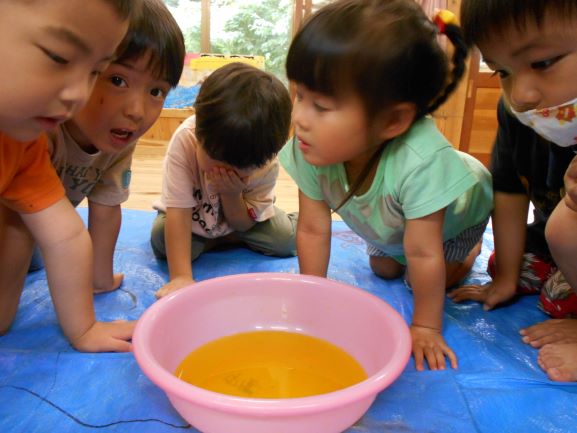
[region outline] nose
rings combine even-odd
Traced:
[[[510,90],[510,103],[515,110],[520,112],[538,108],[541,101],[541,94],[530,74],[519,75],[513,78]]]
[[[95,81],[95,76],[91,75],[88,77],[84,76],[68,80],[65,86],[61,90],[60,95],[60,99],[63,104],[68,110],[70,112],[74,112],[81,108],[87,101],[92,91]]]
[[[123,111],[125,116],[136,122],[140,121],[144,117],[145,109],[145,96],[138,92],[134,92],[131,96],[127,97],[126,100]]]
[[[305,108],[304,104],[297,99],[295,99],[293,104],[292,115],[292,121],[294,126],[298,129],[303,130],[307,130],[307,117],[305,112]]]

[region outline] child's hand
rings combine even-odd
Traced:
[[[445,356],[449,358],[452,368],[457,369],[457,359],[455,354],[447,345],[439,330],[415,325],[411,325],[410,330],[412,338],[412,349],[415,360],[416,370],[421,371],[425,370],[424,361],[426,360],[431,370],[444,370],[446,366]]]
[[[240,194],[246,187],[246,179],[241,179],[235,171],[221,167],[214,167],[211,171],[206,173],[206,177],[212,191],[221,194]]]
[[[171,293],[184,287],[195,283],[194,279],[189,277],[177,277],[172,280],[168,283],[161,287],[155,294],[156,298],[159,299]]]
[[[462,286],[450,292],[447,296],[455,302],[458,303],[469,300],[475,301],[483,304],[483,309],[487,311],[492,309],[498,305],[508,301],[514,297],[516,292],[516,287],[504,284],[499,284],[496,279],[491,282],[483,285],[468,285]]]
[[[119,288],[123,281],[124,276],[121,272],[116,274],[114,274],[112,279],[111,284],[105,284],[101,282],[95,280],[93,290],[95,294],[105,293],[113,291]]]
[[[564,200],[567,206],[571,209],[577,212],[577,157],[574,157],[567,170],[564,178],[566,195],[565,195]]]
[[[130,343],[136,322],[132,321],[115,321],[111,322],[95,322],[89,330],[79,338],[71,339],[70,341],[74,348],[82,352],[126,352],[131,351],[131,343]]]

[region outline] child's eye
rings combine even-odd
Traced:
[[[313,105],[316,111],[321,112],[329,111],[328,110],[328,108],[323,106],[316,102],[314,102]]]
[[[40,47],[41,49],[47,57],[56,63],[62,65],[66,65],[70,62],[68,60],[49,50],[45,48]]]
[[[540,70],[544,70],[550,67],[560,60],[565,56],[563,54],[562,56],[558,56],[551,59],[548,59],[531,63],[531,67],[534,69]]]
[[[167,93],[166,91],[160,88],[155,88],[151,90],[150,93],[153,97],[163,99],[166,97]]]
[[[301,101],[303,100],[303,97],[301,93],[297,91],[295,94],[295,99],[300,102]]]
[[[127,87],[127,85],[126,81],[122,78],[118,76],[111,76],[109,79],[112,84],[116,87]]]

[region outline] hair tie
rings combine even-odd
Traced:
[[[433,21],[437,27],[440,34],[445,34],[446,26],[449,25],[453,25],[458,26],[458,20],[455,14],[448,10],[443,10],[438,11],[433,20]]]

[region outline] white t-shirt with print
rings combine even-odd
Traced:
[[[186,209],[191,208],[193,212],[192,232],[206,238],[218,238],[233,232],[226,220],[222,211],[220,196],[210,190],[204,175],[199,168],[196,155],[199,144],[195,135],[195,116],[193,115],[184,121],[174,133],[169,144],[163,167],[163,183],[160,203],[155,203],[154,208],[165,212],[167,207]],[[279,171],[279,161],[275,157],[270,163],[256,170],[250,177],[246,188],[243,192],[243,197],[247,206],[247,210],[252,219],[258,222],[264,221],[274,216],[275,186]]]

